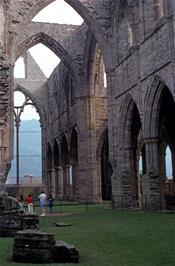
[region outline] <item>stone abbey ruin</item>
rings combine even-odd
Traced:
[[[157,209],[164,204],[165,194],[173,191],[173,180],[175,176],[175,126],[174,122],[175,108],[174,98],[175,94],[175,0],[64,0],[77,11],[84,20],[81,26],[63,25],[48,23],[33,22],[32,18],[42,9],[54,0],[0,0],[0,155],[0,182],[2,191],[7,178],[13,156],[13,99],[14,91],[21,91],[32,100],[40,116],[42,140],[42,173],[43,183],[55,197],[83,202],[87,201],[98,203],[104,200],[112,199],[114,208],[140,208]],[[27,50],[38,43],[42,43],[49,48],[61,59],[61,63],[57,66],[49,78],[45,78],[34,63]],[[21,56],[23,56],[26,68],[26,75],[24,79],[14,79],[13,71],[15,62]],[[172,187],[167,190],[166,181],[166,150],[168,146],[170,150],[172,159]],[[142,172],[139,171],[139,162],[142,162]],[[106,74],[107,85],[105,86],[104,73]]]

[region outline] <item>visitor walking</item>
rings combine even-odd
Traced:
[[[18,200],[19,205],[19,209],[22,211],[24,211],[24,199],[23,194],[21,194]]]
[[[48,201],[49,213],[52,213],[53,211],[53,205],[54,199],[51,193],[48,198]]]
[[[31,194],[29,194],[27,198],[28,210],[29,213],[33,213],[33,199]]]
[[[46,201],[47,195],[43,192],[45,191],[41,191],[40,196],[39,194],[40,206],[42,210],[42,212],[41,216],[45,216],[45,211]]]

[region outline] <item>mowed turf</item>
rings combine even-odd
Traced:
[[[86,206],[70,206],[64,207],[63,212],[57,216],[51,216],[41,217],[40,222],[40,226],[43,231],[54,233],[55,239],[59,239],[69,243],[75,245],[79,251],[80,257],[80,261],[79,265],[86,266],[144,266],[168,266],[175,265],[175,214],[142,212],[143,211],[114,211],[106,204],[102,205],[90,205],[87,212]],[[7,238],[0,238],[0,266],[12,265],[20,265],[18,264],[11,261],[13,239]],[[54,222],[62,222],[72,224],[68,227],[56,227]],[[72,264],[43,264],[46,265],[74,265]],[[64,213],[68,213],[68,216],[64,216]],[[21,266],[26,265],[20,262]],[[27,264],[28,265],[38,265],[36,264]]]

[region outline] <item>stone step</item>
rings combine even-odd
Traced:
[[[78,263],[79,261],[79,255],[78,251],[74,246],[67,243],[63,241],[59,240],[57,240],[55,245],[54,252],[54,261],[60,263]]]

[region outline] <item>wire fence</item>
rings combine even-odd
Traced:
[[[152,196],[151,198],[147,196],[143,197],[141,201],[135,201],[134,197],[126,197],[126,195],[121,195],[123,196],[117,197],[117,198],[114,205],[113,201],[105,201],[101,204],[90,203],[87,201],[80,203],[81,202],[68,201],[62,200],[62,199],[54,201],[53,209],[53,213],[62,213],[69,212],[73,213],[78,212],[86,212],[103,208],[108,209],[128,210],[157,211],[163,211],[167,210],[175,212],[175,196],[167,198],[163,196],[161,197],[158,195]],[[34,210],[36,210],[36,212],[40,212],[40,208],[39,201],[35,199],[34,204]],[[49,210],[48,205],[47,203],[45,208]],[[25,204],[25,207],[27,211],[27,204]]]

